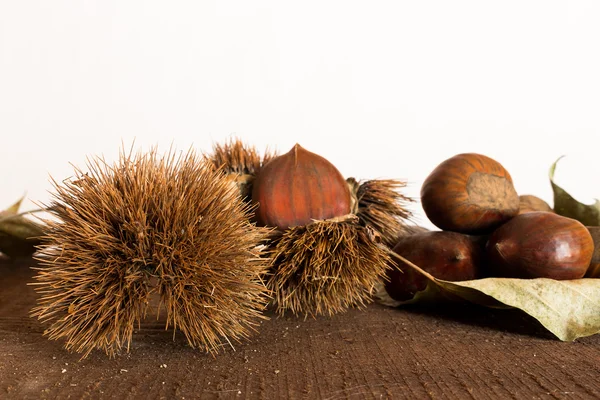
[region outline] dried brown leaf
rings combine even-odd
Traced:
[[[397,255],[396,257],[410,268],[414,269],[423,274],[435,288],[428,290],[439,291],[445,295],[455,296],[461,299],[488,307],[501,308],[518,308],[536,319],[549,331],[562,341],[571,341],[581,337],[600,333],[600,279],[582,279],[567,281],[561,281],[543,278],[533,279],[490,278],[459,282],[450,282],[437,279],[406,259]]]
[[[35,252],[36,248],[40,243],[40,238],[43,234],[43,226],[29,219],[23,214],[18,214],[23,198],[21,198],[13,205],[4,211],[0,212],[0,251],[10,257],[15,257],[30,256]]]

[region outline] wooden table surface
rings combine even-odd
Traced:
[[[374,304],[363,310],[354,310],[329,318],[306,319],[289,316],[264,321],[251,341],[226,348],[214,357],[188,347],[182,335],[165,331],[163,322],[150,317],[135,334],[131,350],[112,359],[97,351],[84,360],[63,350],[61,342],[47,340],[42,334],[44,329],[37,321],[27,316],[37,297],[29,285],[32,273],[26,264],[0,263],[0,399],[51,398],[180,399],[247,399],[380,399],[600,399],[600,334],[567,344],[556,340],[535,321],[520,312],[511,310],[489,310],[475,306],[453,305],[432,310],[423,308],[393,309]]]

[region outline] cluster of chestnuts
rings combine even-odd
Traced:
[[[408,300],[427,286],[424,278],[413,270],[399,267],[393,253],[399,254],[440,279],[459,281],[488,277],[575,279],[600,271],[600,264],[591,264],[594,245],[590,231],[578,221],[554,214],[548,204],[532,196],[518,196],[508,172],[496,161],[478,154],[460,154],[441,163],[425,181],[420,195],[425,213],[441,231],[429,231],[406,223],[412,217],[406,206],[412,200],[400,193],[404,181],[346,179],[330,161],[297,145],[281,156],[267,151],[263,156],[239,140],[232,140],[199,157],[192,151],[183,154],[125,153],[111,166],[99,157],[90,161],[86,172],[76,169],[75,179],[54,183],[55,194],[48,208],[55,218],[47,222],[38,255],[39,264],[34,284],[40,296],[31,314],[47,324],[46,335],[51,339],[66,339],[65,348],[87,355],[96,348],[113,355],[130,345],[135,327],[145,318],[152,298],[159,297],[159,307],[166,310],[166,326],[182,332],[191,346],[215,352],[223,343],[245,339],[263,316],[262,312],[270,303],[280,314],[287,311],[303,315],[334,314],[372,301],[382,281],[393,300]]]
[[[424,181],[421,191],[421,202],[426,215],[441,230],[418,232],[400,239],[392,250],[437,278],[450,281],[461,281],[489,277],[524,278],[547,278],[561,280],[580,279],[594,266],[591,262],[595,244],[588,229],[579,221],[556,214],[548,204],[535,196],[528,195],[518,196],[509,172],[499,162],[479,154],[470,153],[457,155],[439,164]],[[408,268],[390,269],[385,287],[386,291],[395,301],[406,301],[412,299],[416,293],[425,289],[428,281],[420,274]]]

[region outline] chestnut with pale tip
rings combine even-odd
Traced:
[[[258,205],[255,213],[257,225],[275,227],[282,230],[292,227],[305,225],[314,220],[324,220],[349,214],[351,210],[351,194],[345,179],[335,166],[323,157],[311,152],[296,144],[289,152],[273,159],[263,166],[253,185],[252,197],[253,203]]]
[[[585,226],[576,220],[553,213],[539,211],[521,214],[515,217],[495,231],[490,237],[486,246],[486,252],[491,271],[494,276],[516,278],[547,278],[559,280],[567,280],[583,278],[590,264],[594,250],[594,244],[591,234]]]
[[[519,198],[520,201],[519,214],[538,211],[554,212],[552,208],[545,201],[538,197],[533,195],[520,195]]]
[[[470,234],[487,234],[517,214],[519,210],[519,198],[509,173],[500,163],[486,156],[474,153],[466,153],[457,155],[446,160],[437,166],[424,182],[421,191],[421,202],[426,215],[439,229]]]

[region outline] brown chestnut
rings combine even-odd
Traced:
[[[473,153],[466,153],[457,155],[446,160],[437,166],[424,182],[421,191],[421,202],[426,215],[439,229],[471,234],[482,234],[490,232],[517,214],[519,210],[519,198],[513,185],[511,176],[500,163],[486,156]]]
[[[530,212],[539,211],[554,212],[552,208],[545,201],[538,197],[533,195],[520,195],[519,198],[520,201],[519,214]]]
[[[600,278],[600,263],[591,263],[587,270],[586,274],[585,275],[586,278]]]
[[[455,232],[441,231],[434,231],[430,232],[422,232],[402,238],[392,250],[435,277],[443,280],[454,281],[460,281],[476,279],[481,262],[484,248],[478,237],[473,237]],[[427,285],[427,279],[420,273],[398,261],[398,268],[391,268],[388,273],[389,281],[385,283],[385,288],[388,294],[395,300],[404,301],[412,299],[416,293],[425,289]]]
[[[594,243],[594,251],[591,262],[589,266],[585,275],[586,278],[600,278],[600,226],[586,226],[591,235]]]
[[[519,278],[548,278],[560,280],[578,279],[583,277],[590,263],[594,249],[594,243],[588,230],[579,221],[549,212],[538,211],[518,215],[496,230],[490,237],[486,246],[486,254],[493,276]]]
[[[324,158],[314,153],[308,151],[296,144],[289,152],[273,159],[263,166],[253,184],[252,199],[258,206],[255,213],[257,224],[264,226],[269,226],[284,230],[290,227],[306,225],[313,220],[321,220],[345,215],[351,212],[351,195],[347,184],[344,178],[334,165]]]

